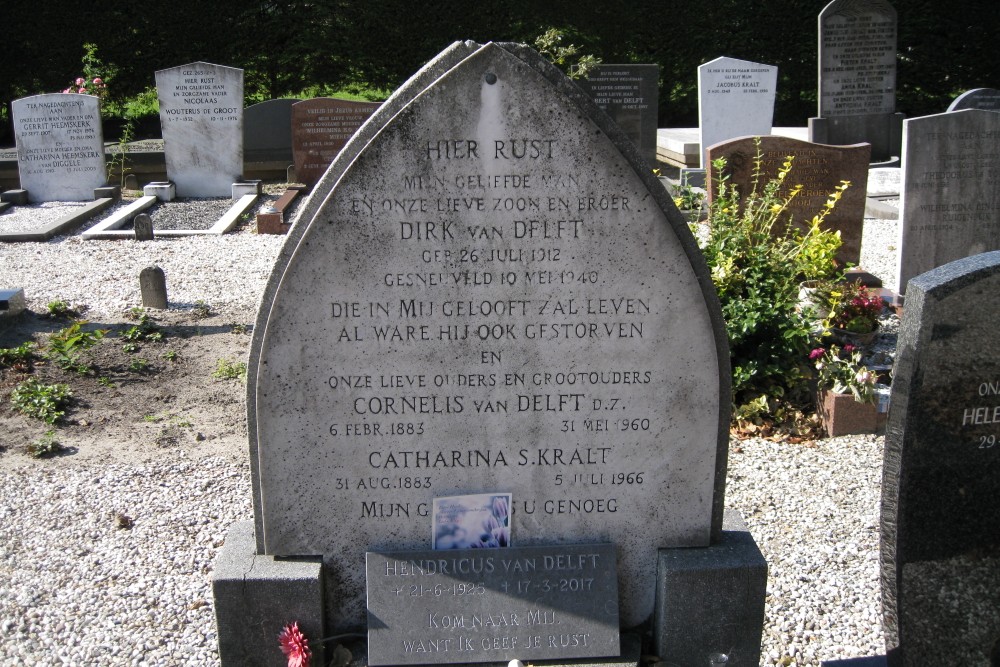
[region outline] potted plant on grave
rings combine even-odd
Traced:
[[[876,374],[861,364],[861,351],[848,343],[842,347],[834,345],[812,349],[809,359],[814,362],[817,378],[817,410],[827,433],[830,437],[860,433],[874,433],[877,428],[878,413],[875,399]]]
[[[857,346],[870,346],[878,332],[879,318],[885,305],[881,297],[873,291],[857,282],[851,281],[837,286],[829,291],[829,314],[826,327],[834,337],[842,343]]]

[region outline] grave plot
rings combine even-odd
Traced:
[[[197,235],[221,235],[234,229],[245,215],[251,214],[260,196],[256,194],[246,194],[235,200],[228,198],[179,198],[168,201],[160,201],[156,195],[146,195],[125,206],[119,207],[103,220],[80,235],[86,239],[135,238],[134,222],[137,215],[144,213],[151,218],[154,237],[177,237]]]

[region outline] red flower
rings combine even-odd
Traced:
[[[288,667],[309,667],[311,654],[306,637],[299,629],[297,622],[285,626],[279,635],[279,642],[281,650],[287,658],[288,662]]]

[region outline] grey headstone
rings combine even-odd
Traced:
[[[433,551],[369,552],[367,558],[368,665],[390,665],[498,662],[519,659],[523,661],[615,656],[620,655],[617,582],[614,544]]]
[[[0,196],[0,200],[16,205],[27,205],[29,202],[29,195],[27,190],[21,189],[6,190]]]
[[[639,149],[642,156],[651,165],[656,165],[656,136],[658,125],[659,64],[603,64],[598,66],[586,77],[577,81],[580,86],[591,95],[597,105],[609,115]]]
[[[159,266],[151,266],[142,269],[139,276],[141,295],[143,307],[158,309],[164,309],[168,308],[167,292],[164,272]]]
[[[265,551],[276,554],[321,554],[339,592],[329,615],[339,627],[363,623],[363,583],[354,554],[375,548],[411,549],[428,547],[430,502],[436,496],[490,489],[514,494],[513,539],[521,546],[604,540],[618,545],[623,626],[639,624],[652,614],[657,546],[705,546],[720,527],[728,426],[728,355],[714,287],[684,220],[621,131],[574,85],[528,48],[488,44],[450,70],[397,113],[344,171],[308,226],[272,300],[260,307],[269,313],[259,356],[255,410]]]
[[[244,157],[247,162],[258,160],[286,160],[290,162],[292,157],[291,119],[292,105],[299,101],[298,99],[273,99],[248,106],[244,111]]]
[[[24,311],[26,307],[25,295],[23,289],[20,288],[16,289],[0,289],[0,313],[4,316],[12,316],[17,315]]]
[[[128,190],[133,191],[139,190],[139,182],[137,176],[134,174],[126,174],[124,182],[124,189]]]
[[[989,88],[979,88],[966,91],[960,95],[951,103],[947,109],[948,112],[957,111],[967,109],[978,109],[992,111],[1000,111],[1000,90]]]
[[[292,145],[296,179],[311,187],[316,184],[338,153],[357,130],[379,107],[381,103],[328,98],[316,98],[296,103],[291,109]]]
[[[146,241],[153,240],[154,236],[153,230],[153,226],[151,218],[148,214],[140,213],[134,217],[133,223],[135,238],[138,241]]]
[[[995,508],[1000,489],[1000,358],[994,342],[1000,323],[1000,252],[990,252],[952,262],[916,277],[909,282],[895,365],[885,449],[882,501],[882,581],[885,637],[891,665],[996,665],[1000,646],[1000,512]]]
[[[738,137],[756,135],[770,135],[772,127],[777,77],[777,67],[728,57],[720,57],[698,67],[699,109],[699,122],[701,138],[701,166],[707,169],[706,155],[708,147],[720,142]]]
[[[230,197],[232,183],[240,180],[243,169],[243,70],[202,62],[156,71],[155,75],[168,178],[176,185],[178,197]]]
[[[891,114],[895,111],[897,12],[887,0],[832,0],[818,16],[819,47],[819,117],[828,117],[871,114]]]
[[[21,188],[27,190],[32,202],[55,201],[88,201],[94,199],[94,189],[104,184],[106,179],[102,129],[98,97],[73,93],[54,93],[23,98],[12,101],[11,108],[18,154],[18,167]]]
[[[1000,248],[1000,113],[980,110],[966,110],[909,119],[904,122],[901,198],[901,233],[897,290],[904,294],[908,282],[912,277],[956,259]]]

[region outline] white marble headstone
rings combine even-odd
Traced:
[[[175,183],[178,197],[216,197],[231,196],[232,184],[240,180],[243,170],[243,70],[202,62],[197,62],[155,72],[168,178]]]
[[[337,628],[364,624],[364,551],[429,548],[434,497],[471,493],[512,493],[512,543],[522,546],[606,541],[617,545],[622,624],[636,625],[652,614],[658,546],[706,546],[719,518],[728,425],[728,361],[721,318],[705,265],[682,218],[650,172],[621,153],[629,140],[566,78],[528,49],[490,43],[444,74],[394,116],[352,162],[307,226],[271,301],[260,306],[268,315],[259,355],[255,412],[264,550],[275,555],[323,554],[326,574],[336,583],[331,622]]]
[[[21,188],[27,190],[31,202],[56,201],[82,201],[94,199],[94,190],[106,183],[105,162],[99,100],[96,96],[72,93],[54,93],[18,99],[12,102],[12,113],[18,158],[18,166]]]
[[[976,108],[904,120],[900,214],[899,267],[897,289],[902,294],[910,278],[955,260],[1000,248],[1000,114]]]
[[[699,121],[701,137],[701,159],[703,168],[710,167],[705,161],[707,148],[720,142],[739,137],[769,135],[772,128],[777,77],[777,67],[728,57],[720,57],[698,67],[699,107]]]

